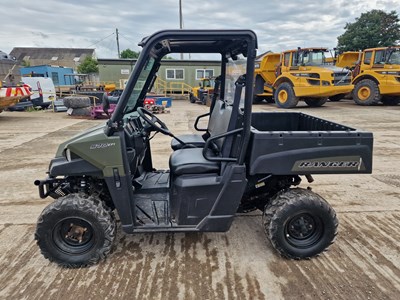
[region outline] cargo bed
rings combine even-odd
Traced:
[[[305,174],[372,173],[372,157],[373,137],[372,133],[360,131],[352,128],[298,112],[258,112],[252,114],[250,145],[250,149],[247,161],[249,175],[262,174],[289,175],[294,174]]]

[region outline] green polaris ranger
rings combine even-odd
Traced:
[[[257,37],[251,30],[167,30],[158,32],[142,40],[142,51],[115,111],[107,123],[79,134],[59,146],[55,158],[50,161],[47,179],[35,181],[41,198],[51,197],[56,199],[44,209],[38,220],[35,237],[44,257],[63,266],[80,267],[95,264],[110,253],[116,236],[116,219],[114,212],[118,213],[122,228],[127,233],[162,232],[223,232],[229,230],[236,213],[260,209],[263,213],[262,226],[275,249],[283,256],[296,259],[313,257],[325,250],[333,241],[337,233],[338,221],[333,208],[320,196],[310,190],[297,187],[303,178],[311,183],[313,174],[332,174],[371,173],[373,136],[369,133],[300,113],[292,112],[279,113],[269,112],[252,113],[254,61],[257,47]],[[216,84],[209,113],[199,116],[194,125],[199,134],[175,136],[161,120],[151,112],[143,108],[143,102],[154,82],[163,57],[172,53],[217,53],[221,59],[221,76]],[[150,141],[156,132],[170,136],[173,151],[169,158],[169,170],[155,170],[152,163]],[[199,128],[199,119],[208,118],[207,128]]]

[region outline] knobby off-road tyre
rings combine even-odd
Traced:
[[[308,106],[313,107],[320,107],[324,105],[327,102],[328,98],[326,97],[322,97],[324,98],[305,98],[304,101]]]
[[[353,100],[354,100],[356,104],[366,106],[371,105],[375,105],[379,103],[381,99],[379,88],[377,83],[370,79],[363,79],[356,84],[353,91]]]
[[[346,95],[344,94],[339,94],[338,95],[330,96],[329,99],[331,102],[338,102],[343,99]]]
[[[338,222],[335,211],[322,197],[308,190],[297,188],[285,190],[279,193],[266,205],[263,215],[263,223],[266,234],[273,246],[282,256],[293,259],[306,259],[316,256],[325,250],[332,244],[337,234]]]
[[[56,263],[64,267],[74,268],[87,266],[95,264],[106,257],[111,252],[115,238],[116,232],[116,223],[114,215],[109,208],[105,206],[103,202],[97,198],[76,194],[71,194],[58,199],[46,207],[39,217],[35,234],[35,238],[43,256],[51,261]]]
[[[91,106],[92,103],[91,102],[89,97],[65,97],[63,101],[65,106],[68,108],[85,108]]]
[[[91,116],[91,112],[92,112],[91,108],[87,107],[85,108],[75,108],[71,110],[73,111],[69,114],[72,116]]]
[[[390,106],[394,106],[399,104],[400,102],[400,96],[386,96],[382,97],[382,100],[381,100],[384,105]]]
[[[276,105],[280,108],[291,108],[296,107],[297,104],[299,100],[299,98],[295,96],[295,94],[293,88],[290,83],[286,82],[282,82],[275,91],[274,93],[274,97]]]
[[[263,102],[264,98],[259,96],[254,95],[252,103],[255,104],[259,104]]]
[[[198,98],[194,96],[193,93],[190,93],[189,95],[189,99],[190,103],[195,103],[197,99]]]

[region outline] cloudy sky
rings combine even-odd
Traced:
[[[179,28],[179,0],[113,0],[40,0],[36,1],[16,0],[2,0],[0,43],[0,50],[9,53],[13,47],[40,47],[95,48],[98,58],[117,58],[117,51],[115,29],[119,28],[120,50],[128,48],[137,51],[141,49],[136,45],[143,37],[161,29]],[[363,12],[373,9],[381,9],[387,12],[394,10],[400,15],[400,0],[246,0],[204,0],[200,1],[190,0],[182,0],[184,29],[220,29],[239,28],[252,29],[257,33],[259,41],[259,53],[269,50],[279,51],[291,48],[313,46],[334,47],[337,43],[337,37],[343,33],[346,22],[352,22]]]

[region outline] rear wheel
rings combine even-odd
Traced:
[[[324,97],[322,98],[305,98],[304,101],[308,106],[313,107],[318,107],[322,106],[327,102],[328,98]]]
[[[314,257],[322,252],[331,244],[332,244],[337,233],[338,222],[335,211],[322,197],[310,191],[298,188],[281,192],[265,207],[263,217],[263,223],[267,236],[276,250],[283,256],[294,259],[301,259]]]
[[[339,94],[338,95],[330,96],[329,99],[331,102],[338,102],[344,98],[345,96],[345,94]]]
[[[400,103],[400,96],[397,97],[393,96],[384,96],[381,101],[382,101],[383,104],[389,106],[394,106]]]
[[[190,103],[195,103],[197,99],[196,98],[193,94],[194,93],[190,93],[189,95],[189,99]]]
[[[353,98],[355,102],[359,105],[367,106],[370,105],[378,104],[381,99],[381,97],[378,85],[376,82],[370,79],[363,79],[356,84],[354,89],[353,92]]]
[[[295,94],[293,88],[290,83],[286,82],[282,82],[275,91],[274,96],[275,102],[278,107],[283,108],[291,108],[296,107],[297,103],[298,103],[299,99]]]
[[[36,229],[35,238],[40,249],[45,258],[55,262],[62,266],[74,268],[92,265],[103,259],[111,252],[113,243],[115,238],[116,224],[114,216],[110,209],[105,206],[102,201],[94,197],[86,197],[76,194],[71,194],[58,199],[45,208],[39,218]]]
[[[256,94],[253,98],[253,104],[259,104],[263,102],[264,98],[261,96],[257,96]]]

